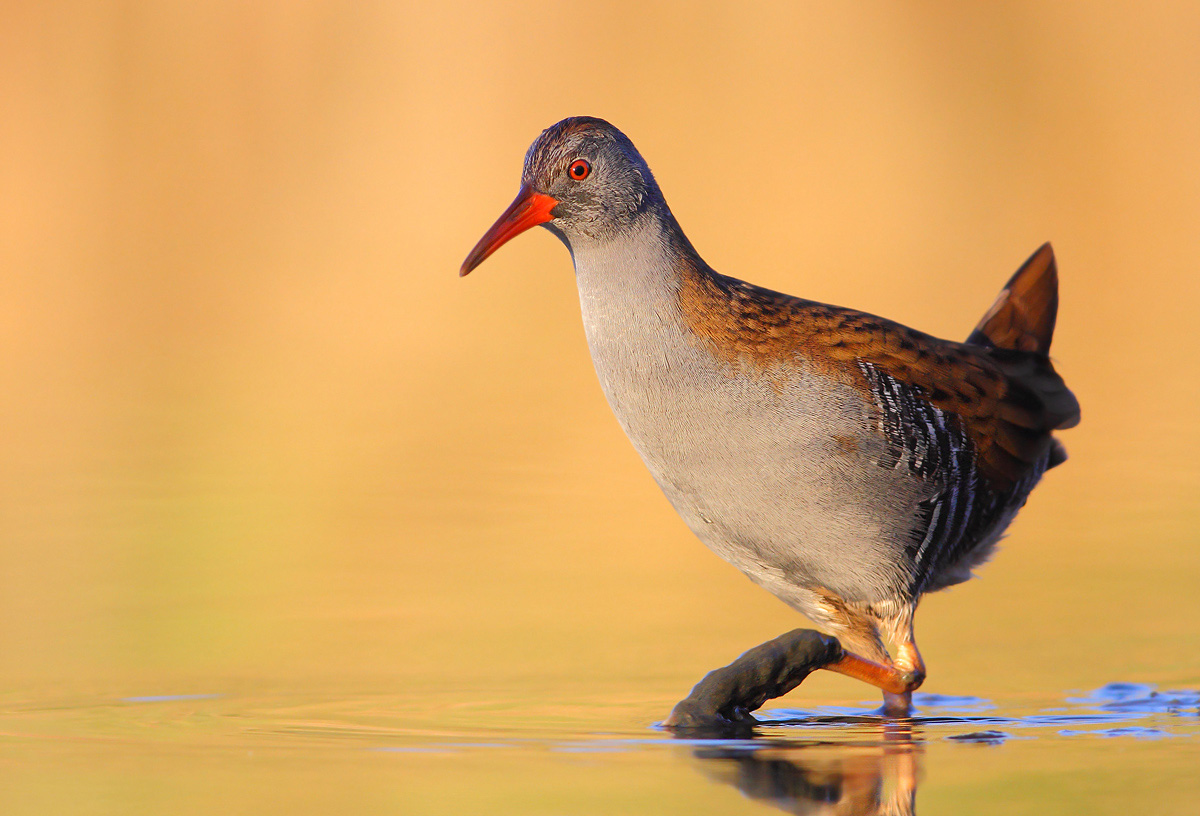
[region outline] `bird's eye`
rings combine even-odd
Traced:
[[[578,181],[586,179],[589,175],[591,171],[591,165],[585,160],[581,159],[577,159],[568,167],[568,175],[573,179]]]

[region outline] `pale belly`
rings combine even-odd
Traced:
[[[719,362],[680,331],[659,333],[653,344],[591,326],[588,337],[598,375],[612,409],[667,498],[694,533],[713,550],[781,599],[808,615],[817,617],[816,597],[829,592],[848,602],[877,602],[901,598],[910,581],[904,556],[918,505],[928,489],[904,471],[881,467],[884,442],[872,428],[872,407],[860,390],[799,367],[782,372],[753,372]]]

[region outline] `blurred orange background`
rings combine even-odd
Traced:
[[[570,114],[600,115],[625,130],[644,153],[688,235],[716,270],[773,288],[886,315],[940,336],[965,337],[1010,273],[1045,239],[1055,242],[1063,288],[1054,357],[1083,404],[1084,424],[1062,437],[1073,460],[1046,478],[981,581],[927,599],[917,619],[932,689],[991,696],[1140,679],[1172,685],[1200,682],[1197,581],[1200,570],[1200,369],[1195,310],[1200,244],[1200,7],[1190,3],[766,4],[700,7],[695,4],[91,3],[8,3],[0,11],[0,427],[0,670],[7,688],[209,689],[230,682],[342,688],[554,691],[564,697],[649,699],[658,713],[706,670],[803,621],[698,545],[667,505],[609,413],[587,358],[568,254],[541,230],[510,244],[465,281],[455,277],[461,259],[516,192],[524,150],[541,129]],[[818,700],[871,695],[832,676],[804,686]]]

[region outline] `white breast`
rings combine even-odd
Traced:
[[[896,549],[904,547],[922,487],[904,473],[876,466],[884,441],[871,431],[873,407],[859,390],[816,373],[800,359],[782,361],[777,376],[763,376],[718,360],[684,324],[677,297],[680,275],[651,223],[610,243],[572,246],[585,330],[596,371],[612,410],[674,508],[704,543],[782,599],[811,615],[811,588],[820,586],[848,600],[880,600],[894,596],[908,581]]]

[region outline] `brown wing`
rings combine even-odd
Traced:
[[[1079,406],[1048,358],[1036,353],[989,348],[943,340],[881,319],[841,309],[830,332],[813,336],[807,347],[834,358],[866,361],[903,383],[917,388],[924,398],[940,409],[957,417],[975,446],[979,470],[998,491],[1011,488],[1053,447],[1052,430],[1074,426],[1079,418]]]
[[[957,417],[975,446],[979,470],[997,491],[1010,489],[1055,445],[1050,431],[1075,425],[1079,418],[1078,404],[1044,353],[943,340],[871,314],[796,298],[719,275],[699,266],[684,276],[679,295],[680,306],[691,329],[718,356],[733,364],[747,364],[773,377],[773,365],[790,353],[799,354],[838,377],[850,377],[868,393],[870,387],[857,363],[862,360],[919,391],[925,400]],[[984,326],[1026,325],[1016,318],[1023,296],[1008,294],[1007,303]],[[1028,310],[1034,332],[1053,328],[1053,309]],[[1022,285],[1012,292],[1024,292],[1023,280],[1045,280],[1045,269],[1053,269],[1052,253],[1039,276],[1028,277],[1020,272],[1013,279]],[[1041,249],[1033,258],[1046,257]]]

